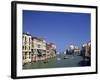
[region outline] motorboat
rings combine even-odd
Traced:
[[[57,58],[57,60],[61,60],[61,58]]]
[[[68,59],[70,57],[66,56],[65,55],[64,59]]]

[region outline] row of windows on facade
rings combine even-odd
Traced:
[[[23,39],[25,39],[25,43],[24,41],[25,45],[28,41],[30,45],[31,42],[31,38],[28,39],[30,40],[27,40],[28,38],[24,36],[23,35]]]
[[[23,46],[23,50],[25,50],[29,49],[29,51],[31,49],[29,45],[29,48],[28,47],[28,46]]]
[[[34,54],[33,54],[30,52],[25,52],[23,58],[23,59],[27,59],[27,58],[31,59],[31,56],[32,58]],[[39,50],[35,50],[37,49],[33,50],[35,49],[31,49],[33,53],[37,51],[39,52]],[[43,50],[44,53],[47,53],[45,52],[47,51]],[[44,55],[44,54],[43,53],[43,55]]]
[[[23,50],[25,50],[29,49],[30,51],[31,47],[29,46],[23,46]],[[41,48],[41,45],[39,44],[38,43],[37,48]],[[32,47],[33,47],[33,46],[32,45]],[[29,48],[28,49],[28,47],[29,47]]]
[[[29,57],[30,60],[31,58],[31,52],[29,52],[29,55],[27,57],[27,52],[25,52],[25,56],[24,54],[23,59],[28,59],[26,58]]]
[[[24,38],[25,42],[24,41],[25,45],[28,41],[30,45],[31,41],[31,38],[28,39],[26,36],[23,36],[23,40]],[[40,42],[40,40],[36,40],[39,42]]]

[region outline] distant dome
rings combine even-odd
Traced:
[[[70,49],[74,49],[74,45],[70,45]]]

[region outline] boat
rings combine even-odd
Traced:
[[[44,61],[44,63],[48,63],[48,61]]]
[[[57,60],[61,60],[61,58],[57,58]]]
[[[65,55],[64,59],[68,59],[70,57],[66,56]]]
[[[44,63],[48,63],[48,59],[46,59],[42,62]]]

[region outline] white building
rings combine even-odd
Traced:
[[[80,50],[81,51],[79,47],[77,46],[75,46],[74,49],[74,54],[80,54]]]
[[[48,55],[47,50],[47,44],[45,40],[41,38],[31,36],[29,33],[23,33],[22,46],[22,50],[23,60],[23,64],[26,63],[35,61],[44,60],[47,58],[47,53]],[[56,52],[56,45],[55,45],[52,43],[50,43],[50,49],[49,50],[50,52],[49,53],[53,56],[51,57],[56,56],[55,54]]]
[[[69,47],[72,51],[74,49],[74,45],[70,45]]]
[[[79,55],[80,53],[80,48],[78,46],[70,45],[69,48],[68,48],[66,53],[72,54],[76,54]]]
[[[46,41],[40,38],[34,37],[32,37],[32,50],[31,48],[32,52],[32,61],[37,61],[41,59],[43,59],[43,58],[46,54]]]
[[[31,40],[32,36],[28,33],[23,33],[22,48],[22,52],[23,58],[23,63],[31,62],[31,43],[32,41]]]

